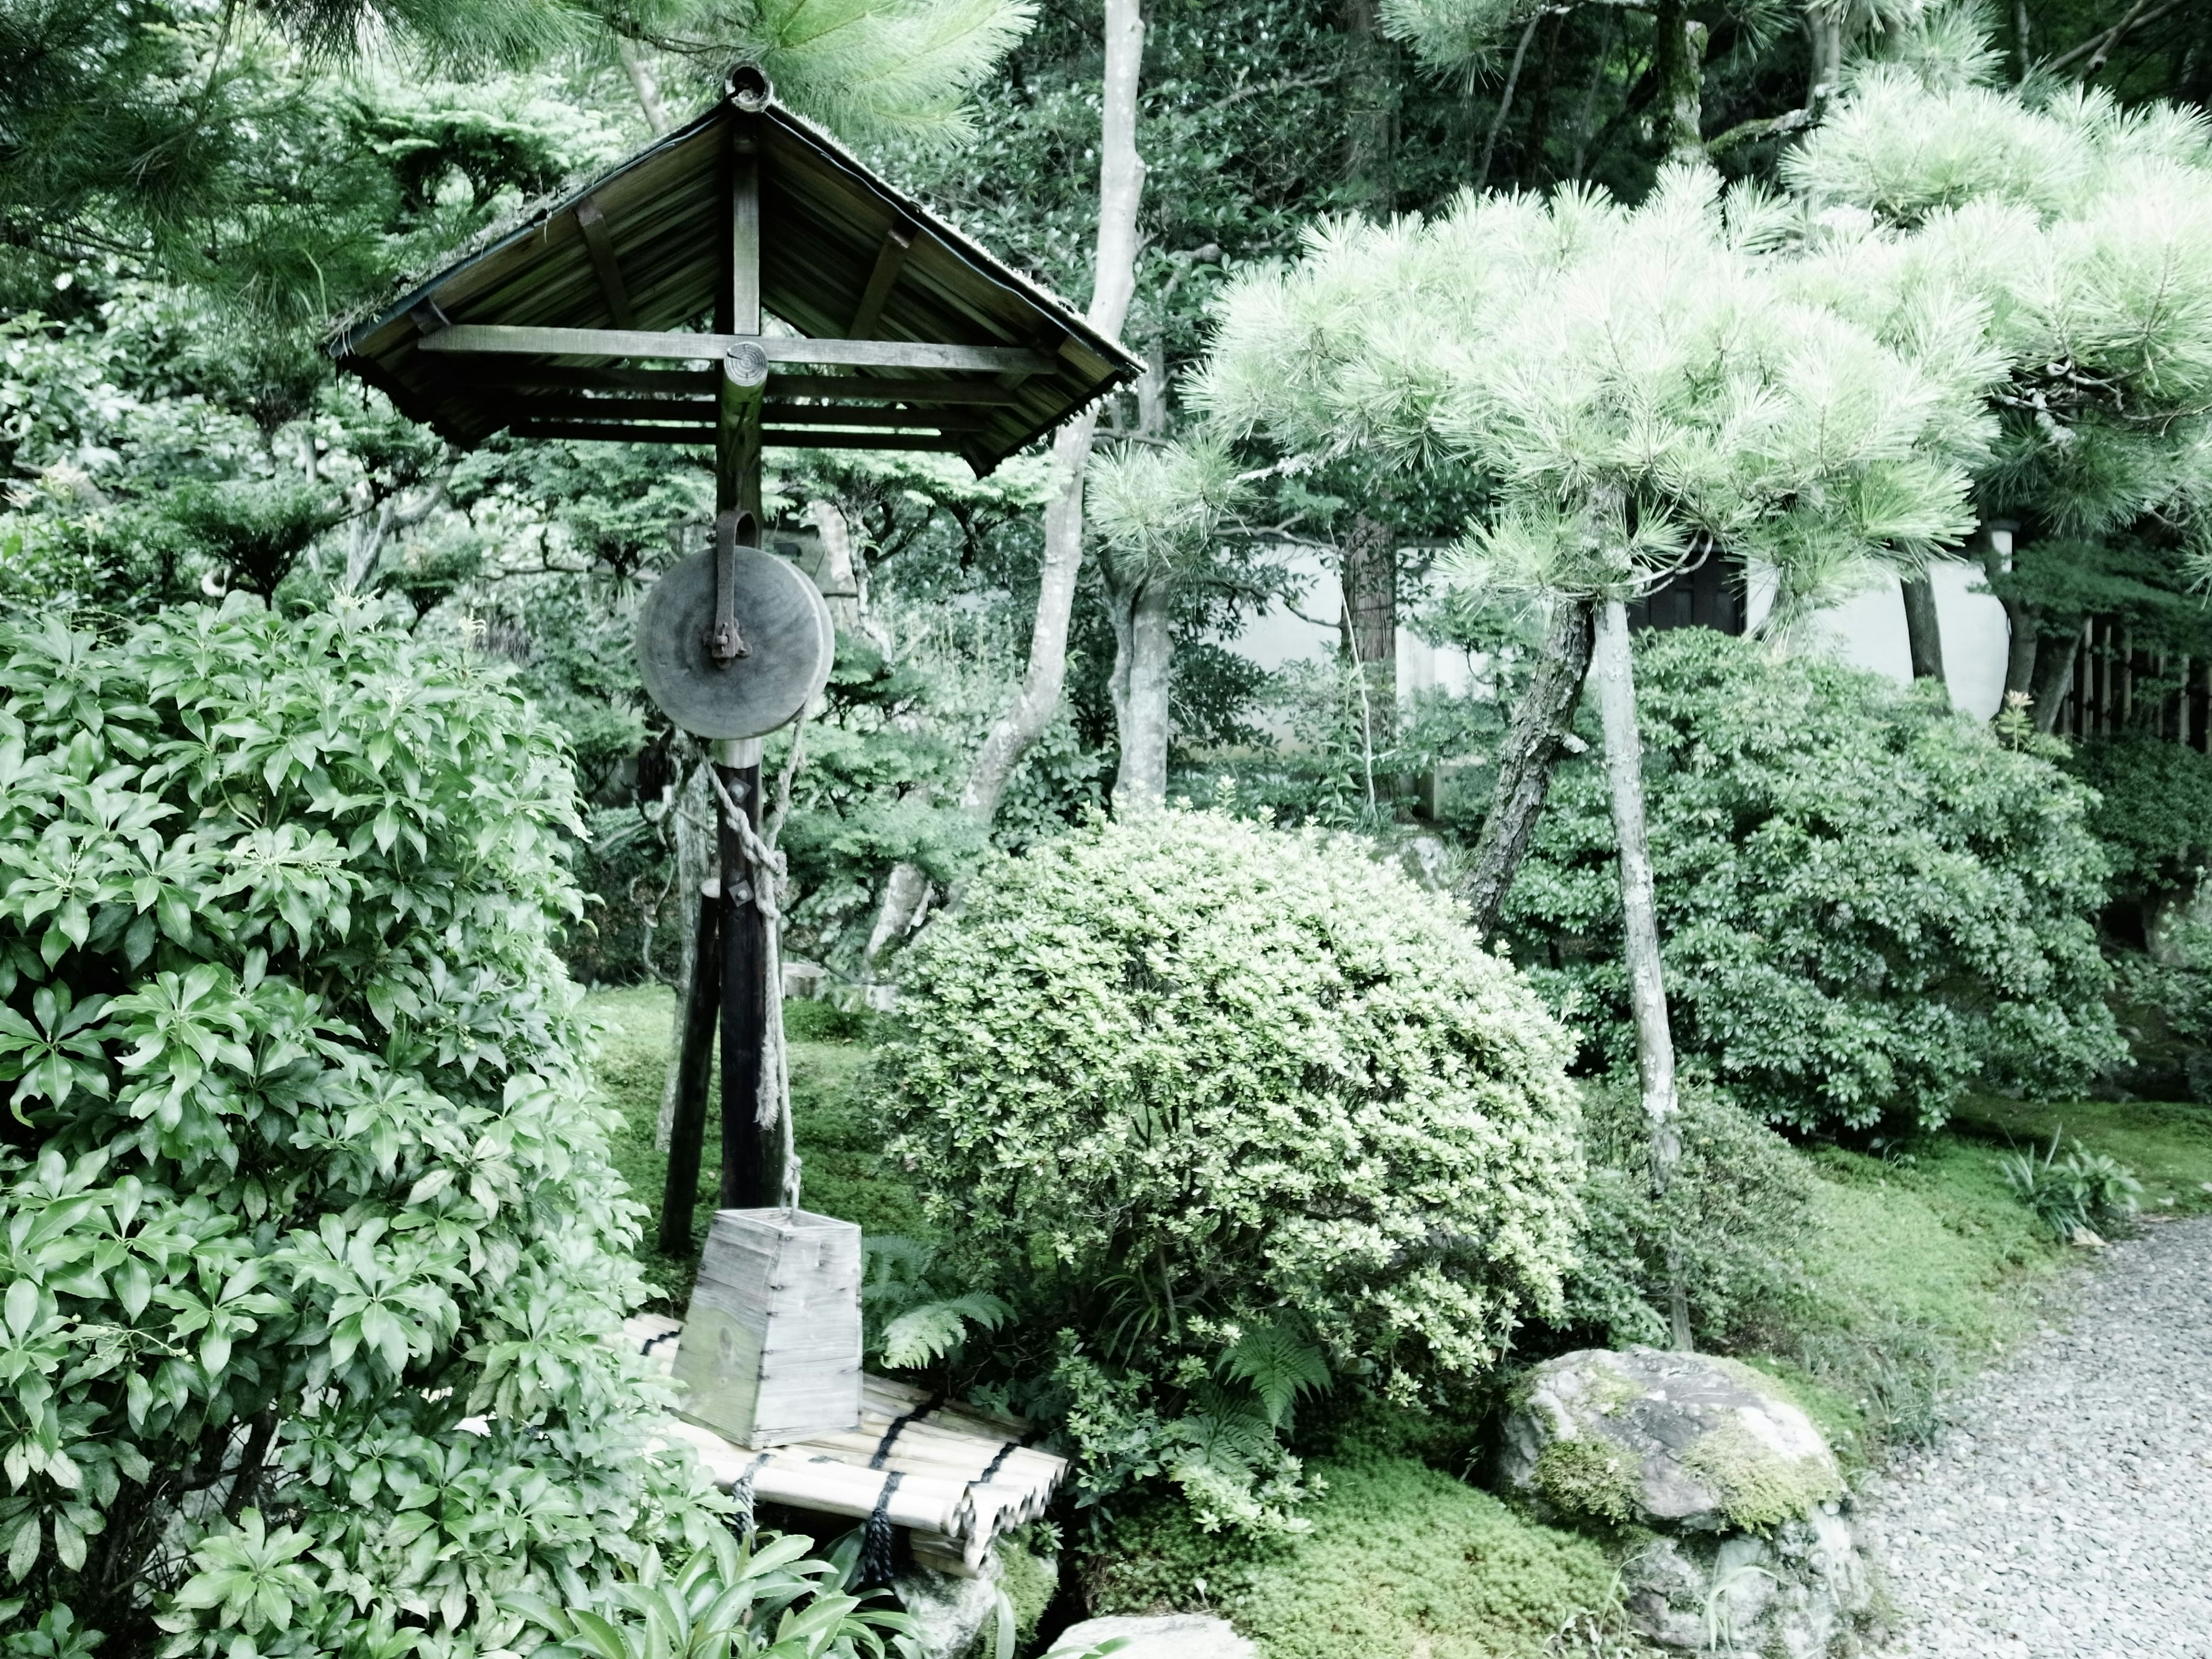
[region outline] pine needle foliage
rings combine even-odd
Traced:
[[[1985,347],[2002,364],[1988,391],[2000,430],[1978,486],[1985,512],[2022,518],[2045,534],[2096,536],[2155,514],[2190,528],[2202,567],[2212,489],[2212,124],[2200,112],[2163,104],[2126,109],[2099,88],[2029,87],[2030,96],[1929,69],[1932,58],[1865,65],[1832,118],[1783,162],[1783,175],[1808,215],[1804,236],[1818,289],[1829,301],[1897,343],[1922,328],[1916,316],[1931,294],[1964,297],[1983,311]]]
[[[956,145],[973,132],[967,100],[1034,22],[1032,0],[638,0],[611,13],[616,28],[634,33],[695,64],[703,93],[718,92],[722,76],[739,62],[755,64],[769,77],[780,100],[852,142],[903,141]]]
[[[1678,166],[1632,210],[1590,189],[1562,190],[1547,201],[1522,197],[1464,198],[1442,219],[1376,227],[1336,221],[1316,230],[1297,266],[1242,277],[1224,300],[1217,346],[1197,396],[1224,428],[1239,436],[1263,429],[1291,451],[1379,450],[1411,466],[1446,459],[1471,463],[1491,480],[1491,504],[1469,529],[1464,562],[1500,586],[1585,595],[1632,592],[1711,541],[1773,574],[1784,617],[1854,583],[1871,560],[1918,562],[1969,532],[1968,467],[1985,459],[1991,428],[1978,397],[1995,365],[1972,352],[1918,351],[1889,342],[1790,282],[1789,259],[1774,251],[1791,223],[1789,205],[1747,188],[1725,191],[1709,169]],[[1935,342],[1973,337],[1978,317],[1964,300],[1923,320]]]

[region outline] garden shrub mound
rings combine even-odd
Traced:
[[[647,1455],[649,1390],[635,1358],[602,1342],[636,1294],[635,1212],[606,1164],[606,1114],[580,1074],[574,999],[549,941],[576,900],[562,861],[572,791],[558,741],[484,658],[416,641],[355,608],[289,621],[236,604],[170,611],[116,640],[47,627],[0,631],[0,1044],[15,1115],[0,1169],[9,1256],[5,1309],[12,1447],[0,1526],[15,1611],[66,1604],[123,1653],[149,1650],[158,1614],[175,1654],[339,1652],[465,1652],[533,1644],[496,1599],[520,1590],[581,1605],[644,1555],[712,1531],[691,1474]]]
[[[1675,1042],[1734,1097],[1769,1119],[1808,1128],[1868,1127],[1888,1119],[1935,1127],[1971,1087],[2051,1097],[2077,1090],[2124,1056],[2103,996],[2111,981],[2094,930],[2107,864],[2087,820],[2093,797],[2049,759],[1916,690],[1830,661],[1780,656],[1762,644],[1694,628],[1644,635],[1638,653],[1638,698],[1659,919]],[[1603,1057],[1624,1066],[1632,1055],[1614,842],[1604,781],[1593,757],[1563,767],[1504,913],[1516,950],[1558,1006],[1589,1013]]]
[[[1174,811],[1092,828],[993,867],[908,958],[898,1032],[878,1054],[880,1085],[901,1158],[968,1284],[1005,1297],[1018,1316],[988,1359],[1065,1414],[1092,1492],[1166,1473],[1224,1518],[1258,1520],[1251,1484],[1294,1476],[1271,1449],[1297,1398],[1347,1374],[1399,1398],[1484,1370],[1527,1312],[1556,1316],[1577,1222],[1577,1112],[1563,1071],[1567,1041],[1516,971],[1478,946],[1449,906],[1345,839],[1280,833],[1214,811]]]

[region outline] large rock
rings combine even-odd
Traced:
[[[1259,1649],[1224,1620],[1203,1615],[1175,1614],[1153,1616],[1115,1616],[1091,1620],[1067,1628],[1055,1641],[1044,1659],[1073,1659],[1108,1639],[1126,1638],[1129,1644],[1117,1650],[1113,1659],[1259,1659]]]
[[[1874,1583],[1851,1523],[1837,1504],[1779,1525],[1771,1534],[1689,1534],[1655,1540],[1631,1557],[1622,1567],[1621,1588],[1630,1620],[1638,1632],[1662,1646],[1721,1659],[1824,1659],[1862,1652],[1875,1606]]]
[[[1612,1526],[1637,1525],[1668,1532],[1765,1532],[1843,1498],[1846,1488],[1835,1460],[1820,1433],[1772,1381],[1735,1361],[1634,1347],[1625,1352],[1582,1351],[1538,1365],[1522,1385],[1506,1426],[1501,1472],[1508,1485],[1565,1520]]]
[[[1058,1581],[1057,1555],[1036,1555],[1005,1539],[986,1553],[981,1576],[971,1578],[948,1575],[915,1565],[894,1578],[890,1586],[902,1609],[917,1623],[915,1633],[925,1659],[987,1659],[996,1651],[999,1595],[1003,1591],[1013,1608],[1022,1641],[1032,1636]]]
[[[1816,1659],[1856,1652],[1875,1601],[1874,1585],[1850,1519],[1848,1488],[1820,1432],[1772,1380],[1727,1359],[1637,1348],[1622,1352],[1586,1350],[1537,1366],[1522,1387],[1506,1426],[1501,1473],[1507,1483],[1556,1518],[1610,1528],[1645,1528],[1662,1534],[1634,1550],[1622,1568],[1622,1592],[1635,1629],[1661,1646],[1703,1655]]]

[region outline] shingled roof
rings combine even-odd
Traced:
[[[706,112],[419,284],[382,311],[338,330],[327,343],[335,359],[389,395],[402,412],[466,448],[503,429],[524,435],[707,443],[713,441],[719,360],[736,344],[757,343],[770,362],[763,438],[770,446],[941,449],[963,455],[980,475],[1139,370],[1137,361],[1065,303],[1001,263],[775,100],[758,78]],[[718,301],[732,283],[731,157],[740,152],[757,168],[760,335],[716,332]]]

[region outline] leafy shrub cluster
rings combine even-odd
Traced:
[[[2131,1170],[2108,1155],[2092,1152],[2077,1139],[2071,1141],[2061,1157],[2062,1133],[2055,1133],[2048,1148],[2039,1152],[2032,1148],[2006,1154],[1998,1165],[2005,1183],[2054,1237],[2069,1240],[2082,1231],[2113,1231],[2127,1229],[2138,1212],[2142,1185]]]
[[[1662,1200],[1651,1200],[1646,1171],[1646,1131],[1640,1103],[1632,1089],[1602,1084],[1584,1093],[1585,1144],[1589,1164],[1581,1196],[1586,1218],[1576,1265],[1567,1275],[1563,1334],[1570,1346],[1667,1346],[1670,1342],[1668,1248],[1676,1250],[1693,1328],[1702,1346],[1724,1341],[1786,1291],[1811,1222],[1814,1180],[1803,1156],[1745,1110],[1697,1086],[1685,1088],[1678,1125],[1682,1153]]]
[[[2181,744],[2137,734],[2094,740],[2075,750],[2067,762],[2069,772],[2098,793],[2087,821],[2105,846],[2112,870],[2111,886],[2114,897],[2141,902],[2192,889],[2212,862],[2212,757]]]
[[[1646,635],[1638,649],[1638,700],[1659,916],[1675,1039],[1724,1092],[1769,1119],[1808,1128],[1867,1127],[1890,1118],[1936,1127],[1970,1086],[2054,1094],[2079,1090],[2123,1054],[2103,994],[2111,981],[2094,932],[2107,866],[2087,820],[2094,797],[2041,754],[2008,746],[1988,726],[1883,678],[1827,661],[1782,658],[1758,643],[1689,629]],[[1588,1022],[1602,1056],[1619,1063],[1631,1053],[1613,841],[1604,782],[1594,757],[1564,766],[1505,913],[1516,950],[1547,994]]]
[[[1092,828],[993,867],[908,958],[900,1030],[878,1056],[884,1109],[956,1281],[1003,1299],[1013,1314],[972,1373],[1026,1389],[1029,1405],[1060,1413],[1082,1453],[1089,1498],[1162,1475],[1182,1485],[1208,1519],[1263,1523],[1297,1495],[1297,1468],[1277,1439],[1298,1398],[1344,1378],[1399,1399],[1483,1371],[1529,1313],[1556,1316],[1577,1218],[1576,1103],[1563,1072],[1566,1040],[1512,968],[1479,948],[1446,905],[1348,840],[1274,832],[1218,812],[1175,811]]]
[[[148,1650],[158,1616],[171,1655],[453,1654],[534,1645],[531,1629],[500,1600],[518,1593],[584,1604],[653,1565],[652,1542],[702,1544],[718,1523],[692,1470],[648,1452],[653,1384],[606,1336],[641,1291],[628,1247],[639,1214],[606,1164],[607,1115],[580,1075],[574,1000],[549,942],[574,896],[560,858],[572,789],[558,743],[497,669],[378,625],[362,608],[289,621],[240,604],[167,611],[112,641],[49,625],[0,631],[0,1071],[13,1084],[11,1143],[0,1156],[6,1275],[0,1549],[26,1618],[65,1605],[124,1654]]]

